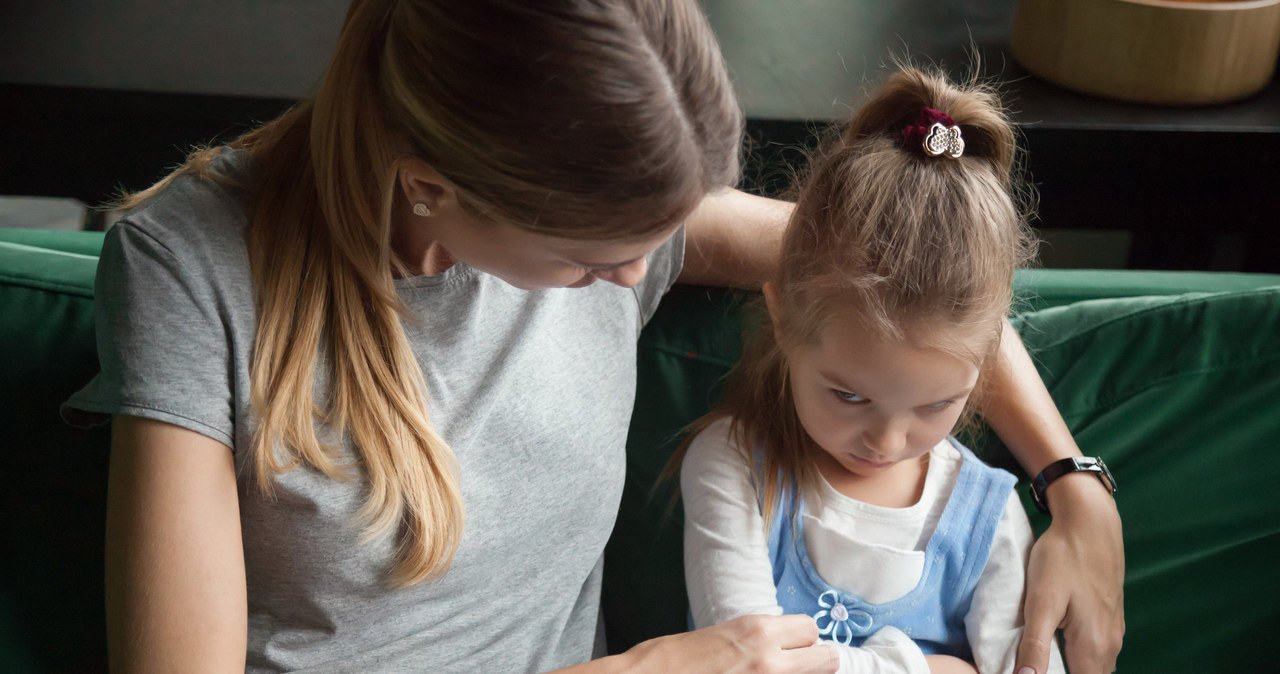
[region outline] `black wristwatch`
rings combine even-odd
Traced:
[[[1050,515],[1044,491],[1054,481],[1060,477],[1069,473],[1085,471],[1094,473],[1110,491],[1114,495],[1117,490],[1114,478],[1104,462],[1100,457],[1071,457],[1053,462],[1045,467],[1043,471],[1032,480],[1030,488],[1032,498],[1039,511]]]

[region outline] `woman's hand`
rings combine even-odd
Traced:
[[[1055,631],[1064,629],[1066,662],[1072,674],[1107,674],[1114,671],[1124,632],[1123,586],[1124,562],[1120,519],[1114,500],[1093,474],[1076,473],[1062,477],[1051,484],[1046,493],[1053,518],[1051,525],[1032,548],[1028,570],[1025,609],[1025,628],[1018,652],[1016,673],[1025,674],[1023,667],[1031,667],[1039,674],[1046,672]]]
[[[623,654],[590,662],[564,671],[585,674],[589,672],[629,672],[663,674],[680,673],[830,674],[838,670],[839,658],[835,649],[825,645],[814,645],[818,638],[818,630],[812,618],[801,615],[772,616],[748,615],[714,626],[685,633],[656,638],[642,643]]]

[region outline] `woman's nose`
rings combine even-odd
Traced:
[[[625,288],[633,287],[642,280],[647,270],[646,258],[642,257],[625,265],[608,270],[592,272],[598,279],[612,283]]]

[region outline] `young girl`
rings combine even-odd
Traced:
[[[1032,534],[1009,473],[986,466],[949,435],[973,413],[1000,343],[1015,267],[1030,258],[1032,240],[1010,193],[1015,136],[994,95],[982,88],[957,89],[941,77],[906,68],[890,77],[843,132],[815,156],[784,239],[784,255],[775,280],[763,286],[770,326],[759,331],[737,368],[722,406],[702,420],[684,455],[681,482],[686,514],[685,559],[692,618],[699,628],[751,613],[812,615],[823,638],[839,646],[844,672],[949,671],[1013,672],[1022,625],[1023,580]],[[1055,648],[1050,670],[1063,669]]]

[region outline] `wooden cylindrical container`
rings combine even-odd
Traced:
[[[1029,71],[1053,83],[1090,94],[1145,103],[1179,105],[1219,103],[1238,99],[1260,91],[1272,77],[1280,50],[1280,0],[1209,1],[1161,0],[1018,0],[1011,38],[1012,55]]]

